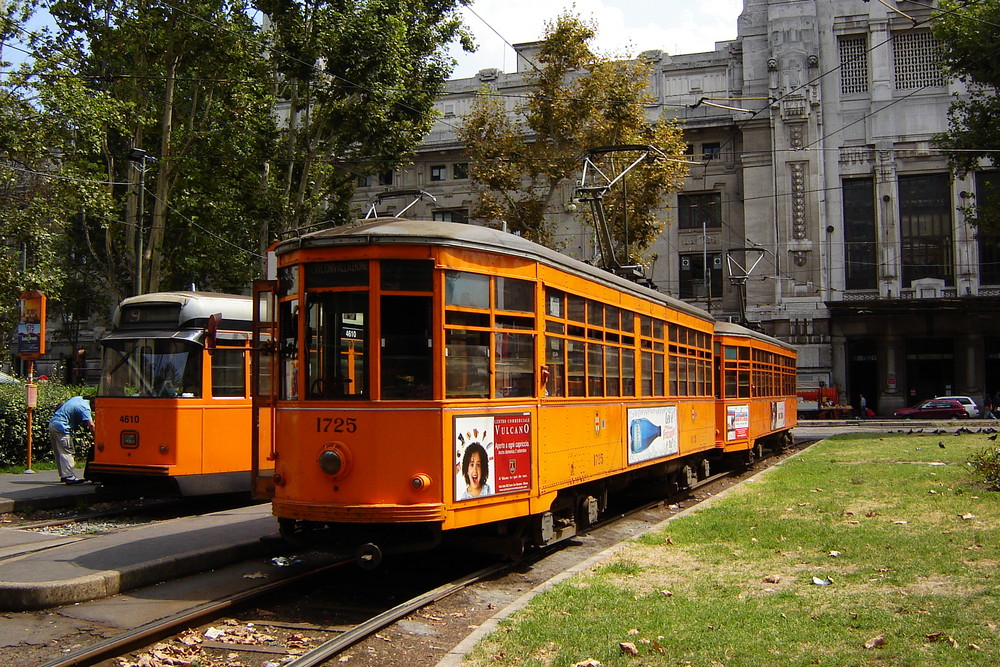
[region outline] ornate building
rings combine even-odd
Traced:
[[[953,181],[945,157],[933,147],[932,136],[947,129],[947,108],[962,86],[940,76],[926,3],[849,0],[745,0],[735,40],[716,43],[715,51],[672,56],[658,51],[641,54],[653,66],[651,119],[665,111],[682,122],[693,163],[683,190],[672,196],[663,217],[665,230],[650,252],[649,276],[660,290],[707,308],[718,318],[742,318],[741,290],[745,288],[745,317],[766,332],[799,347],[800,387],[837,386],[845,403],[862,394],[881,415],[925,397],[953,392],[980,400],[1000,387],[1000,257],[996,245],[965,221],[960,207],[998,177],[987,170]],[[371,177],[359,191],[359,202],[392,186],[425,190],[436,199],[425,198],[408,214],[465,222],[475,197],[455,131],[480,86],[490,86],[512,106],[527,93],[524,75],[536,44],[519,45],[518,72],[482,71],[474,78],[450,81],[437,105],[441,115],[410,170]],[[584,260],[595,256],[593,232],[571,202],[573,183],[566,183],[564,210],[555,212],[564,251]],[[408,202],[383,200],[376,208],[381,214],[397,211]]]

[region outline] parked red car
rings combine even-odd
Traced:
[[[899,418],[934,419],[968,418],[969,415],[964,405],[955,399],[929,399],[915,407],[898,409],[894,412],[894,416]]]

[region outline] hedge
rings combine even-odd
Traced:
[[[0,383],[0,465],[7,466],[25,465],[27,453],[27,416],[25,383]],[[32,441],[32,461],[54,461],[49,441],[48,422],[61,404],[74,395],[82,395],[88,398],[96,394],[96,387],[88,386],[65,385],[56,380],[38,382],[37,405],[33,412]],[[78,466],[89,458],[93,444],[92,435],[85,429],[78,429],[74,434],[75,456]]]

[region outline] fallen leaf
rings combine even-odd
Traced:
[[[639,630],[635,628],[628,630],[627,635],[632,636],[640,634]]]
[[[244,574],[242,578],[249,579],[255,579],[266,578],[269,576],[261,572],[252,573]]]
[[[907,525],[908,523],[909,522],[905,520],[901,520],[899,521],[895,521],[894,524],[897,525]]]
[[[672,597],[673,595],[672,591],[667,590],[663,590],[659,593],[665,597]]]
[[[768,575],[763,578],[763,582],[776,584],[781,582],[782,578],[778,575]]]
[[[883,646],[887,643],[883,635],[879,635],[870,639],[864,643],[864,649],[872,649]]]
[[[602,667],[602,663],[594,659],[590,658],[583,661],[574,664],[572,667]]]
[[[943,633],[941,632],[936,632],[925,635],[924,637],[930,641],[936,641],[942,637]]]
[[[622,652],[629,655],[639,655],[639,652],[637,648],[633,643],[629,642],[623,642],[618,644]]]
[[[825,586],[832,584],[832,580],[828,577],[821,579],[814,576],[812,580],[814,585]]]
[[[829,556],[832,557],[838,557],[842,554],[840,553],[842,552],[834,550],[829,552]]]
[[[976,516],[970,513],[967,513],[959,515],[959,517],[965,520],[970,520],[976,518]]]

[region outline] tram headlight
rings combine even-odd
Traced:
[[[414,476],[411,480],[411,487],[417,491],[430,487],[431,483],[431,479],[428,475],[420,473]]]
[[[330,475],[336,475],[343,469],[343,457],[337,450],[326,450],[320,454],[319,461],[320,468],[326,473]]]
[[[340,442],[328,444],[320,454],[318,458],[318,465],[323,472],[335,479],[339,479],[345,477],[350,470],[351,458],[349,450]]]

